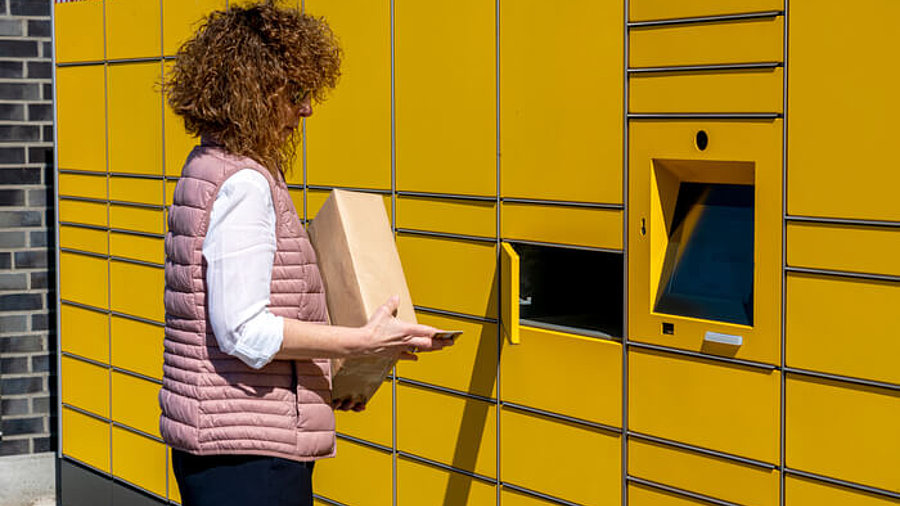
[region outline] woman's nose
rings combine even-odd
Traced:
[[[308,117],[312,115],[313,111],[311,103],[311,99],[307,98],[299,105],[298,114],[302,117]]]

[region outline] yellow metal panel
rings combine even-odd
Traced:
[[[65,248],[97,253],[104,255],[108,255],[108,242],[107,231],[68,226],[59,226],[60,248]]]
[[[401,384],[397,388],[397,443],[400,450],[485,476],[496,477],[496,409],[493,403],[438,392]]]
[[[630,439],[628,443],[628,459],[629,475],[738,504],[775,505],[779,504],[779,475],[777,471],[762,468],[637,439]]]
[[[173,203],[175,186],[177,185],[177,180],[165,180],[165,205],[169,206]],[[297,209],[302,211],[302,207]],[[293,191],[292,193],[292,199],[293,197]]]
[[[110,472],[110,424],[67,408],[62,407],[62,450],[63,454],[93,467],[103,472]]]
[[[60,314],[61,336],[61,347],[62,351],[74,354],[100,362],[108,363],[110,346],[109,341],[109,327],[108,316],[103,313],[80,308],[66,304],[62,304]]]
[[[787,264],[794,267],[805,267],[900,276],[900,263],[896,261],[900,255],[900,230],[892,228],[803,223],[790,223],[787,227]]]
[[[163,54],[167,56],[175,55],[178,49],[198,28],[207,14],[215,10],[225,10],[225,0],[162,0],[162,24]]]
[[[742,21],[643,27],[630,29],[630,67],[657,67],[662,66],[773,62],[780,62],[783,58],[783,16]]]
[[[112,372],[112,420],[154,436],[160,437],[159,428],[159,418],[161,413],[158,401],[158,397],[161,385],[120,372]]]
[[[863,492],[822,482],[795,476],[787,476],[785,482],[785,497],[787,505],[830,505],[853,506],[888,506],[900,504],[900,500],[893,499]]]
[[[735,71],[642,73],[631,74],[629,81],[629,112],[638,113],[780,113],[783,109],[783,70],[779,68]]]
[[[502,196],[613,203],[622,203],[623,22],[624,0],[547,2],[539,0],[500,1],[500,110],[501,192]]]
[[[397,244],[414,304],[427,307],[480,316],[496,317],[497,313],[495,288],[496,272],[496,253],[494,244],[401,234],[397,238]]]
[[[900,221],[900,207],[896,202],[896,188],[900,187],[900,171],[895,170],[894,150],[885,148],[896,144],[896,119],[900,113],[900,97],[897,93],[898,68],[884,63],[892,48],[900,47],[900,34],[894,21],[900,17],[900,3],[893,0],[868,0],[854,9],[847,9],[847,3],[835,0],[811,2],[795,2],[791,4],[789,35],[790,78],[788,84],[788,107],[791,119],[788,123],[788,213],[800,215]],[[867,72],[848,72],[833,62],[852,61],[854,66]],[[852,138],[847,137],[847,125],[853,125]]]
[[[335,411],[337,432],[389,447],[392,445],[393,436],[392,432],[393,412],[392,394],[390,381],[385,381],[368,403],[364,412],[342,411]]]
[[[558,503],[548,501],[529,495],[506,488],[501,488],[500,503],[503,506],[541,506],[554,505]]]
[[[383,506],[392,503],[392,458],[390,453],[338,438],[337,445],[337,458],[317,461],[313,478],[313,489],[318,495],[347,504],[362,506]]]
[[[120,205],[110,205],[109,214],[110,226],[111,228],[159,234],[164,233],[164,214],[162,209],[157,209],[151,208]]]
[[[619,436],[572,423],[559,421],[506,409],[501,410],[501,479],[506,482],[580,504],[618,504],[621,490],[621,441]],[[560,458],[560,449],[564,449],[565,458]],[[550,465],[534,465],[540,462]]]
[[[145,57],[161,57],[161,23],[160,0],[105,0],[106,14],[106,53],[108,59],[136,58]]]
[[[502,400],[586,420],[614,426],[621,426],[622,405],[621,401],[622,383],[622,352],[621,343],[529,327],[521,326],[521,344],[511,346],[505,343],[501,356],[501,384]],[[590,392],[586,395],[585,391],[575,385],[590,385]],[[535,373],[544,370],[554,370],[553,374],[548,375]]]
[[[179,503],[182,501],[179,488],[176,477],[174,475],[171,452],[171,447],[166,447],[167,459],[167,466],[168,486],[167,488],[168,492],[167,499]]]
[[[289,193],[294,205],[296,211],[298,215],[302,220],[304,211],[304,191],[297,189],[289,189]]]
[[[166,449],[165,444],[116,426],[112,430],[112,474],[116,477],[163,497],[166,495]]]
[[[163,343],[164,331],[163,327],[116,316],[112,316],[110,322],[111,344],[111,359],[114,366],[158,379],[162,379],[163,349]]]
[[[74,62],[97,61],[103,60],[104,56],[103,21],[103,0],[94,0],[92,1],[68,2],[60,3],[54,1],[55,49],[56,62]]]
[[[455,473],[410,460],[401,458],[398,462],[397,469],[397,505],[407,506],[436,505],[442,504],[451,505],[482,505],[495,504],[496,500],[495,486],[459,473]]]
[[[457,338],[454,345],[437,353],[420,353],[417,361],[401,361],[397,366],[398,376],[491,398],[496,395],[497,326],[493,324],[417,311],[416,317],[419,323],[447,330],[459,330],[464,333]]]
[[[399,0],[394,4],[395,42],[396,145],[396,181],[400,190],[485,195],[496,195],[496,111],[495,4],[478,0],[423,2],[419,0]]]
[[[496,237],[496,206],[495,202],[409,197],[399,197],[397,201],[397,228],[403,228],[487,237]]]
[[[305,0],[305,10],[316,15],[324,15],[332,28],[339,35],[344,52],[340,84],[324,103],[315,105],[315,114],[306,121],[308,183],[313,184],[365,188],[391,189],[391,15],[389,3],[358,0],[336,2],[327,0]]]
[[[108,67],[108,122],[109,166],[110,172],[162,175],[162,117],[160,83],[161,79],[161,62],[114,64]],[[160,189],[154,197],[162,198]],[[145,0],[132,2],[138,5]]]
[[[113,256],[138,260],[162,264],[165,260],[164,243],[164,239],[112,232],[110,235],[110,254]]]
[[[162,205],[164,197],[164,181],[161,179],[151,179],[128,177],[109,177],[109,199],[115,201],[121,201],[157,205]]]
[[[900,384],[900,371],[896,359],[900,354],[900,342],[897,338],[897,330],[900,326],[900,284],[856,279],[844,279],[791,273],[787,276],[786,301],[786,361],[788,366],[891,383]]]
[[[630,483],[628,485],[628,504],[634,506],[687,506],[701,504],[706,504],[683,496],[661,490]]]
[[[70,173],[59,173],[58,178],[59,194],[63,196],[70,196],[107,200],[107,178],[102,175],[74,174]]]
[[[501,211],[502,228],[500,233],[504,239],[511,240],[515,239],[616,249],[622,249],[623,225],[623,212],[618,210],[581,208],[566,206],[542,206],[531,204],[503,203]]]
[[[103,65],[66,67],[56,69],[56,82],[58,142],[57,144],[59,168],[102,172],[106,172],[105,78]],[[77,4],[88,4],[92,2],[77,2]]]
[[[189,154],[194,147],[199,144],[199,138],[190,135],[186,132],[183,119],[175,114],[166,102],[163,115],[164,129],[164,144],[165,148],[164,173],[171,178],[180,176],[183,166]],[[163,64],[163,71],[166,77],[171,70],[173,63],[168,61]],[[166,203],[172,203],[169,198]]]
[[[61,222],[66,222],[93,225],[105,227],[108,225],[108,212],[106,203],[77,201],[60,199],[59,204],[59,218]]]
[[[520,290],[520,257],[513,247],[504,241],[501,245],[500,256],[500,270],[499,277],[502,282],[500,298],[500,322],[503,342],[512,345],[520,344],[520,304],[519,300]]]
[[[633,340],[684,349],[776,364],[780,362],[781,297],[782,157],[782,120],[739,121],[704,120],[698,121],[630,121],[629,266],[629,334]],[[754,249],[755,260],[753,327],[700,319],[656,313],[652,310],[662,270],[668,236],[663,211],[663,198],[659,191],[667,182],[657,175],[667,173],[669,167],[706,168],[710,182],[737,183],[754,182]],[[707,331],[741,335],[744,341],[741,347],[705,343],[704,336]],[[752,180],[739,182],[737,166],[745,167],[752,162]],[[702,130],[708,134],[709,145],[702,152],[695,144],[696,134]],[[663,334],[662,322],[674,323],[674,334]],[[727,166],[721,162],[732,160]]]
[[[706,0],[680,0],[676,2],[669,0],[630,0],[629,7],[629,21],[638,21],[655,20],[748,13],[784,10],[784,0],[721,0],[714,2]]]
[[[900,433],[897,429],[897,422],[900,418],[900,392],[826,380],[788,375],[786,391],[786,465],[792,468],[900,493]]]
[[[62,397],[63,403],[85,410],[108,419],[110,410],[109,385],[109,369],[64,355],[61,359]]]
[[[629,354],[629,428],[634,431],[771,463],[779,462],[779,413],[780,379],[779,372],[700,360],[652,351],[634,351]]]
[[[106,259],[65,252],[60,252],[60,295],[61,299],[88,305],[103,309],[108,308],[108,268]]]
[[[164,317],[163,291],[164,287],[164,276],[162,267],[153,267],[116,261],[111,261],[110,266],[110,305],[111,309],[131,315],[145,318],[156,321],[163,321]]]

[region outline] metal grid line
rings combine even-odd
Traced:
[[[869,387],[880,388],[895,391],[900,391],[900,384],[847,376],[821,372],[785,366],[784,372],[797,375],[828,380],[840,383],[846,383]],[[850,388],[852,385],[840,385],[845,388]]]
[[[863,226],[896,228],[900,228],[900,221],[873,220],[863,219],[837,218],[796,215],[785,215],[785,220],[792,222],[802,222],[818,224],[835,224],[840,225]]]
[[[484,396],[443,386],[416,380],[400,376],[397,376],[396,379],[398,383],[434,392],[444,393],[453,396],[495,404],[496,398]]]
[[[820,275],[833,277],[859,279],[877,281],[885,281],[895,283],[900,283],[900,276],[895,275],[872,274],[826,269],[812,268],[785,266],[785,273],[794,273]]]
[[[618,254],[623,254],[625,249],[624,247],[621,249],[597,247],[593,246],[577,245],[539,241],[510,238],[505,238],[500,241],[505,242],[538,246],[565,248],[571,250],[591,251],[592,252]],[[623,222],[623,227],[625,226]]]
[[[786,365],[786,278],[785,270],[787,266],[787,225],[783,217],[787,214],[787,194],[788,132],[787,125],[789,120],[788,107],[789,103],[788,96],[789,55],[788,47],[789,39],[789,0],[784,0],[783,57],[784,67],[783,76],[782,109],[783,113],[782,132],[782,219],[781,267],[782,265],[780,304],[781,322],[779,331],[780,347],[780,364],[783,372]],[[786,374],[782,373],[779,379],[779,390],[780,394],[779,403],[779,502],[780,506],[785,506],[785,475],[784,471],[786,459]]]
[[[744,464],[748,464],[757,467],[768,470],[776,470],[779,466],[774,464],[728,453],[668,439],[629,430],[627,434],[631,437],[693,452],[713,457],[716,457]]]
[[[768,11],[748,13],[705,16],[645,21],[639,21],[627,22],[626,27],[629,29],[634,28],[653,27],[692,24],[711,23],[731,21],[743,21],[747,20],[771,18],[784,15],[784,11],[777,10],[775,11]]]
[[[395,228],[395,231],[400,234],[420,236],[449,239],[474,242],[495,244],[497,242],[496,238],[453,233],[430,231],[417,229],[403,228]]]
[[[498,404],[502,407],[516,411],[550,419],[578,425],[587,428],[599,430],[619,435],[623,433],[622,429],[617,427],[597,422],[590,421],[541,409],[529,407],[523,405],[501,400]]]
[[[758,62],[754,63],[720,64],[688,65],[673,65],[650,67],[630,67],[625,70],[629,75],[633,74],[654,73],[702,72],[716,73],[721,71],[742,70],[762,70],[773,69],[783,67],[783,62]]]
[[[652,481],[629,475],[626,477],[628,482],[635,483],[646,487],[671,493],[675,495],[700,501],[707,504],[712,504],[724,506],[739,506],[738,504],[718,499],[712,497],[678,488],[662,484]]]
[[[556,504],[566,506],[582,506],[582,505],[553,496],[515,485],[501,481],[500,483],[501,487],[533,497],[537,498]]]
[[[857,491],[866,492],[875,495],[885,497],[889,497],[893,499],[900,499],[900,493],[879,488],[863,485],[848,481],[834,478],[814,473],[807,472],[791,468],[784,466],[784,474],[792,475],[823,482]]]
[[[716,362],[724,363],[732,365],[742,366],[769,371],[780,370],[780,367],[775,365],[761,362],[751,361],[720,356],[691,351],[635,341],[629,341],[630,346],[637,348],[674,354]]]

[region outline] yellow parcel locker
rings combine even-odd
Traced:
[[[162,30],[163,54],[167,56],[174,56],[179,48],[200,26],[208,14],[215,10],[224,10],[226,6],[226,0],[162,0]]]
[[[91,0],[75,2],[53,2],[55,34],[54,38],[55,46],[54,56],[57,63],[100,61],[104,59],[103,17],[103,0]]]
[[[803,223],[788,223],[787,228],[787,264],[792,267],[802,267],[885,275],[900,276],[900,263],[896,261],[900,256],[900,229],[884,227],[861,226]]]
[[[423,2],[419,0],[397,0],[394,5],[395,51],[396,183],[398,190],[495,196],[497,175],[496,116],[495,4],[478,0]]]
[[[362,412],[344,411],[335,411],[336,423],[336,430],[340,433],[388,447],[392,446],[393,436],[393,400],[390,380],[384,382],[374,396],[370,398],[366,405],[366,409]]]
[[[706,0],[680,0],[676,2],[669,0],[629,0],[629,21],[666,20],[670,19],[699,17],[779,11],[784,10],[784,0],[721,0],[713,2]]]
[[[900,326],[900,284],[894,282],[789,273],[786,279],[786,366],[895,384],[900,384],[900,370],[897,366],[897,358],[900,354],[900,340],[896,331]]]
[[[785,504],[790,506],[811,505],[871,506],[894,506],[900,504],[900,500],[891,498],[881,495],[872,494],[798,476],[787,476],[785,480]]]
[[[397,208],[396,219],[397,228],[439,232],[492,238],[496,236],[497,231],[496,222],[496,203],[492,200],[487,201],[412,197],[401,196],[397,200]]]
[[[497,336],[498,332],[496,324],[424,312],[417,312],[417,321],[421,324],[429,325],[439,329],[458,330],[463,332],[452,347],[447,348],[438,353],[419,354],[417,361],[402,361],[397,364],[397,373],[400,377],[407,378],[484,397],[495,397],[496,393]]]
[[[113,370],[111,377],[112,405],[112,420],[155,437],[161,437],[159,431],[159,420],[161,412],[159,405],[158,398],[161,385],[150,381]]]
[[[700,504],[704,504],[691,498],[663,490],[629,482],[627,491],[628,495],[628,504],[634,506],[687,506]]]
[[[119,261],[111,261],[110,266],[110,306],[112,310],[135,316],[160,322],[164,321],[164,305],[163,301],[164,275],[162,268],[130,263]]]
[[[503,506],[545,506],[559,504],[548,500],[542,499],[535,496],[506,487],[502,487],[500,495],[500,504]]]
[[[108,264],[106,259],[67,252],[60,252],[60,265],[59,274],[60,296],[62,300],[88,305],[105,310],[108,306],[109,281],[108,270]]]
[[[162,206],[146,207],[148,206],[118,205],[114,204],[109,206],[109,217],[110,227],[114,229],[126,230],[160,235],[164,233],[165,219],[164,211]]]
[[[162,379],[163,351],[164,328],[160,325],[155,325],[118,316],[112,316],[110,322],[111,344],[110,342],[112,366],[137,373],[151,378]]]
[[[501,234],[504,239],[513,241],[517,240],[591,247],[618,250],[622,250],[623,234],[623,212],[618,209],[602,209],[561,205],[538,205],[530,203],[503,202],[501,210]]]
[[[106,11],[105,25],[106,31],[106,52],[108,60],[157,57],[162,56],[161,39],[161,0],[104,0]]]
[[[744,20],[739,22],[731,21],[634,27],[629,30],[629,67],[639,68],[654,67],[782,62],[783,58],[784,17],[774,15],[770,17]]]
[[[891,146],[896,142],[896,119],[900,113],[900,95],[895,84],[898,76],[897,66],[886,63],[892,61],[894,49],[900,46],[900,34],[894,21],[900,17],[900,3],[893,0],[867,0],[854,4],[850,10],[846,2],[838,0],[791,2],[789,21],[789,53],[790,75],[788,82],[788,133],[787,210],[788,214],[840,218],[900,221],[900,208],[897,204],[896,195],[900,180]],[[868,71],[856,72],[834,62],[852,62],[853,67]],[[852,124],[852,136],[846,135]]]
[[[116,257],[136,260],[146,262],[161,264],[165,263],[164,238],[160,237],[150,237],[139,235],[115,232],[109,234],[110,250],[110,255]]]
[[[723,120],[639,120],[630,123],[629,302],[629,327],[632,340],[699,352],[780,364],[782,195],[782,120],[735,121]]]
[[[107,171],[106,151],[105,68],[101,65],[56,68],[57,138],[58,164],[60,169],[73,169],[86,171],[103,172]],[[87,4],[92,3],[97,0],[74,2],[68,5]]]
[[[774,464],[779,461],[779,422],[780,376],[777,371],[690,358],[667,353],[632,348],[629,357],[628,402],[629,429],[636,432]]]
[[[501,481],[580,504],[619,504],[621,491],[621,435],[603,431],[577,424],[513,410],[505,407],[501,412]]]
[[[60,223],[71,223],[89,225],[100,227],[108,227],[108,206],[106,202],[94,202],[75,200],[69,200],[62,197],[59,201],[59,219]]]
[[[383,506],[392,503],[392,478],[393,474],[391,453],[347,440],[338,438],[337,443],[337,453],[340,457],[332,459],[324,459],[317,462],[313,476],[313,490],[319,495],[340,503],[358,506]],[[347,486],[351,481],[353,486]]]
[[[496,270],[496,249],[494,243],[489,243],[405,234],[397,234],[397,245],[414,304],[430,308],[446,310],[477,316],[495,317],[497,313],[495,288]]]
[[[630,73],[629,78],[629,112],[634,113],[781,113],[783,109],[783,68],[763,68],[757,69],[678,72],[652,72]]]
[[[162,62],[155,62],[117,64],[108,66],[108,118],[109,170],[113,173],[129,173],[161,176],[163,172],[162,149],[163,136],[160,80]],[[162,199],[162,189],[152,197]]]
[[[110,350],[108,317],[106,313],[82,308],[63,303],[60,307],[60,325],[61,331],[60,340],[61,352],[70,353],[102,363],[108,363]]]
[[[610,426],[621,426],[622,404],[622,344],[613,341],[581,336],[526,326],[522,326],[520,344],[512,345],[505,341],[501,357],[501,389],[503,401],[522,405]],[[555,371],[551,374],[544,374],[537,371]]]
[[[624,0],[547,2],[538,0],[518,0],[499,3],[500,23],[500,110],[501,196],[617,204],[622,202],[623,22]],[[484,44],[483,53],[492,48],[494,44]]]
[[[493,484],[459,473],[452,472],[401,457],[397,464],[397,504],[401,506],[411,506],[447,504],[460,505],[468,504],[477,505],[496,504],[496,491]]]
[[[99,254],[104,256],[108,254],[108,248],[109,240],[107,231],[90,228],[85,228],[73,226],[59,226],[59,247],[65,249],[70,249]]]
[[[62,393],[61,397],[64,404],[107,418],[109,417],[110,411],[109,387],[110,383],[108,367],[100,366],[67,356],[62,356],[61,361]]]
[[[339,84],[326,101],[316,106],[316,113],[306,121],[307,177],[309,184],[364,188],[391,189],[391,3],[360,0],[336,2],[325,0],[305,0],[305,11],[318,15],[325,15],[332,29],[339,35],[344,54]]]
[[[628,444],[628,475],[642,479],[738,504],[775,505],[779,504],[779,475],[777,470],[743,463],[635,438],[630,438]]]
[[[495,404],[481,400],[444,393],[419,387],[400,384],[397,388],[397,446],[399,450],[484,476],[496,477],[496,457],[497,425]]]
[[[109,178],[109,200],[115,201],[154,205],[162,205],[164,202],[164,183],[163,179],[138,177],[121,177],[113,176]]]
[[[106,473],[110,473],[110,423],[62,406],[62,426],[61,447],[63,455],[88,465],[99,471]]]
[[[167,460],[166,448],[163,443],[118,426],[112,426],[112,474],[116,477],[161,497],[166,497]]]
[[[900,418],[900,391],[857,385],[816,378],[788,375],[786,389],[785,464],[791,468],[894,492],[900,492],[900,434],[896,423]]]
[[[103,175],[87,174],[65,173],[58,173],[58,180],[59,196],[69,196],[103,200],[107,200],[107,178]]]

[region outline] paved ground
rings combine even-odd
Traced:
[[[55,492],[55,452],[36,454],[0,457],[0,505],[7,506],[52,506],[56,505]]]

